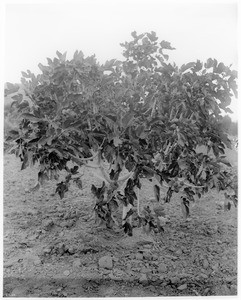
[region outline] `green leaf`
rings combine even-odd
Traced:
[[[11,97],[14,101],[15,100],[19,102],[23,100],[23,95],[21,94],[17,94],[19,95],[15,95]]]
[[[32,114],[28,113],[23,113],[22,116],[24,119],[27,119],[31,121],[32,122],[39,122],[41,119],[37,117]]]
[[[226,159],[222,158],[223,159],[220,158],[216,160],[218,161],[216,162],[220,162],[230,167],[232,167],[231,163]]]
[[[79,178],[75,178],[74,181],[76,185],[79,189],[83,189],[83,184],[81,179]]]
[[[218,65],[214,70],[214,72],[219,74],[223,72],[225,72],[226,68],[224,64],[222,62],[218,64]]]
[[[47,71],[48,71],[48,67],[45,66],[40,63],[39,62],[38,66],[40,70],[44,73]]]
[[[154,177],[155,171],[149,167],[145,166],[143,166],[143,170],[147,176],[148,175],[152,177],[153,175]]]
[[[14,93],[18,92],[19,88],[20,88],[18,84],[13,84],[8,82],[7,81],[6,86],[8,88],[4,89],[4,95],[5,97],[13,93]]]
[[[137,37],[137,33],[138,32],[134,31],[131,33],[132,37],[136,39]]]
[[[157,37],[155,32],[153,31],[150,32],[152,33],[147,33],[148,38],[153,42],[157,41],[158,39],[158,37]]]
[[[193,71],[196,72],[198,72],[202,70],[203,64],[199,61],[201,60],[197,60],[197,63],[196,61],[194,68],[193,66]]]
[[[178,139],[178,141],[177,141],[180,146],[184,147],[185,145],[179,133],[177,133]]]
[[[49,66],[53,64],[52,60],[49,58],[47,58],[48,64]]]
[[[56,53],[59,59],[63,58],[62,57],[62,55],[57,49]]]
[[[190,62],[181,66],[180,70],[183,74],[186,70],[193,68],[195,66],[195,62]]]
[[[204,66],[209,69],[209,68],[213,67],[213,61],[210,57],[205,64]]]
[[[27,78],[31,78],[30,77],[27,73],[22,71],[21,73],[23,77]]]
[[[145,126],[143,125],[139,125],[136,129],[136,135],[141,138],[143,138],[143,136],[142,135],[145,128]]]
[[[162,40],[164,41],[161,41],[160,45],[162,49],[176,50],[174,49],[176,48],[171,47],[171,46],[170,42],[169,42]]]
[[[134,114],[131,112],[127,112],[124,116],[121,121],[122,122],[122,126],[125,128],[126,128],[130,125],[131,125],[132,122],[134,118]]]
[[[203,164],[200,165],[202,166],[200,166],[196,176],[198,177],[201,173],[203,170]]]

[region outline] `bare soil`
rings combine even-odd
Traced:
[[[165,211],[171,220],[164,226],[165,232],[156,236],[146,235],[139,229],[134,230],[133,238],[115,233],[107,229],[94,226],[93,215],[93,196],[90,191],[91,183],[101,186],[101,181],[85,169],[83,179],[83,191],[73,186],[62,201],[55,193],[55,182],[47,183],[45,187],[38,191],[29,193],[29,188],[33,187],[37,176],[36,168],[20,171],[21,163],[15,156],[6,154],[4,158],[4,265],[3,292],[5,297],[126,297],[222,295],[237,295],[237,209],[232,206],[231,211],[225,211],[222,206],[223,194],[212,191],[199,200],[191,210],[191,219],[187,221],[183,218],[180,205],[180,200],[177,193],[169,203],[165,205]],[[142,204],[148,202],[153,196],[152,185],[148,182],[144,182],[141,194]],[[106,265],[100,265],[100,258],[107,256]]]

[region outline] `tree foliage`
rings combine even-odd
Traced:
[[[236,136],[237,138],[238,134],[238,125],[237,121],[235,122],[233,122],[229,115],[225,115],[223,118],[222,123],[223,128],[228,134],[232,136]]]
[[[22,83],[28,101],[21,92],[14,96],[14,102],[21,117],[18,131],[10,132],[10,138],[16,142],[12,150],[22,160],[22,169],[39,162],[38,180],[40,185],[46,180],[57,178],[59,171],[65,169],[68,174],[65,181],[58,183],[56,192],[63,198],[72,180],[81,187],[81,180],[78,176],[78,169],[95,159],[106,183],[100,188],[91,188],[99,200],[96,206],[98,214],[110,224],[111,220],[111,213],[110,203],[115,206],[121,201],[125,207],[132,206],[126,213],[130,215],[137,196],[136,189],[141,187],[140,178],[156,179],[160,185],[166,185],[168,190],[164,200],[169,202],[173,192],[184,192],[185,203],[193,199],[194,194],[200,196],[211,188],[225,190],[231,185],[229,172],[221,167],[230,164],[225,158],[225,147],[231,146],[228,136],[222,129],[220,125],[223,119],[221,112],[231,113],[229,107],[233,93],[237,97],[236,72],[215,59],[209,59],[204,63],[199,61],[186,63],[180,67],[168,62],[168,52],[174,49],[168,41],[158,42],[158,38],[154,32],[141,34],[132,31],[132,40],[122,44],[124,60],[111,59],[101,66],[96,60],[95,56],[85,57],[81,51],[76,51],[72,59],[68,60],[65,54],[58,52],[54,59],[47,58],[48,65],[38,64],[42,73],[36,76],[29,71],[23,73]],[[5,95],[16,93],[17,86],[8,82]],[[131,231],[129,223],[124,221],[123,225],[127,234]],[[103,162],[110,164],[110,172],[104,169]],[[201,146],[207,147],[205,153],[196,150]],[[125,182],[124,192],[120,194],[119,187]],[[69,169],[67,162],[73,161],[75,167]],[[140,216],[140,222],[147,222],[145,218]]]

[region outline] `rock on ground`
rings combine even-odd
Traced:
[[[108,256],[104,256],[99,259],[99,267],[102,268],[109,269],[110,271],[113,267],[113,259],[112,257],[107,255]]]

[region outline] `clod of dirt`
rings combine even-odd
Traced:
[[[237,295],[237,285],[231,285],[230,290],[230,295]]]
[[[69,276],[70,275],[70,271],[68,270],[66,270],[63,272],[64,276]]]
[[[179,282],[179,278],[178,277],[174,277],[170,279],[172,285],[175,285]]]
[[[54,224],[53,220],[43,220],[42,223],[42,228],[47,231],[51,229]]]
[[[204,259],[203,262],[203,266],[206,270],[209,266],[209,263],[207,259]]]
[[[218,286],[214,288],[215,293],[216,297],[217,295],[220,296],[225,296],[230,295],[230,291],[227,285],[226,284],[222,284],[224,285],[218,287]]]
[[[178,256],[182,255],[182,251],[183,250],[179,249],[174,253]]]
[[[28,290],[28,286],[20,286],[15,288],[14,288],[10,296],[13,297],[24,297],[24,295],[26,295]]]
[[[143,254],[139,253],[137,253],[135,257],[137,260],[143,260]]]
[[[59,224],[60,227],[64,228],[64,227],[68,228],[72,227],[75,223],[75,221],[74,220],[70,220],[68,221],[64,221]]]
[[[4,264],[4,268],[8,268],[13,266],[18,262],[19,258],[20,257],[15,258],[17,257],[10,259],[5,263]]]
[[[147,284],[148,282],[148,278],[146,274],[144,273],[142,274],[141,275],[139,279],[139,282],[142,284]]]
[[[78,258],[74,260],[73,263],[73,267],[77,267],[77,268],[81,266],[82,264],[81,260],[82,259]]]
[[[143,267],[141,270],[141,272],[147,274],[145,273],[150,273],[152,271],[151,268],[147,267]]]
[[[66,252],[67,252],[71,255],[73,255],[76,251],[76,250],[73,246],[69,246],[67,247],[66,248]]]
[[[158,271],[160,273],[165,273],[167,271],[167,267],[164,263],[160,263],[162,264],[159,264]]]
[[[99,261],[99,267],[102,268],[109,269],[109,270],[113,268],[113,260],[111,256],[104,256],[100,258]]]
[[[226,276],[225,278],[226,282],[230,283],[234,281],[235,283],[237,280],[237,276]]]
[[[182,291],[186,289],[187,289],[187,284],[184,284],[182,285],[177,288],[178,290]]]
[[[44,249],[43,248],[43,253],[44,255],[49,254],[50,254],[52,250],[53,249],[49,247]]]
[[[31,255],[27,256],[24,260],[24,264],[29,265],[33,264],[34,265],[40,265],[42,262],[40,258],[38,256],[34,255]]]

